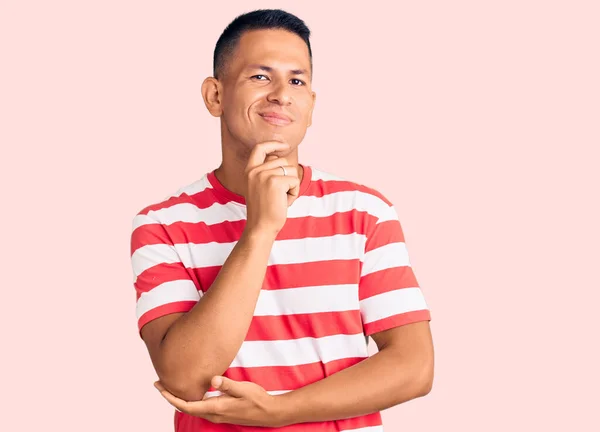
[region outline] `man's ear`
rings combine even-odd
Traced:
[[[312,92],[312,106],[309,113],[308,126],[306,127],[310,127],[312,124],[312,116],[314,108],[316,101],[316,93],[314,92]]]
[[[211,115],[217,117],[221,117],[223,112],[222,101],[222,86],[220,82],[213,77],[207,77],[204,81],[201,88],[201,92],[206,106]]]

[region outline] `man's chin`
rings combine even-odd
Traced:
[[[258,138],[255,143],[264,142],[270,142],[274,141],[277,142],[287,142],[286,138],[283,134],[276,132],[269,131],[269,132],[258,134]]]

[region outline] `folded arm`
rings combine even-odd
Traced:
[[[198,299],[198,293],[164,228],[158,224],[137,227],[132,236],[132,259],[137,278],[135,284],[140,296],[138,303],[140,334],[146,345],[153,365],[161,382],[173,394],[185,400],[200,400],[208,390],[213,376],[222,375],[231,363],[243,342],[251,322],[266,270],[269,256],[275,237],[245,231],[231,252],[209,290]],[[164,315],[146,322],[152,313],[159,313]],[[171,313],[157,312],[161,308],[168,308]],[[196,301],[182,301],[194,297]]]
[[[412,399],[428,394],[432,387],[433,380],[434,358],[432,339],[428,320],[397,327],[371,335],[378,346],[379,352],[359,363],[334,374],[324,379],[296,390],[278,396],[278,413],[282,424],[286,425],[298,423],[337,420],[364,415],[383,410]]]

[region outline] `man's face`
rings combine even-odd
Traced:
[[[250,151],[256,143],[273,140],[287,142],[293,151],[305,137],[307,127],[311,124],[315,95],[311,88],[310,58],[307,45],[298,35],[282,30],[253,30],[243,34],[221,80],[223,86],[222,103],[222,120],[225,134],[230,134],[229,138],[239,142]],[[277,115],[288,118],[279,119]]]

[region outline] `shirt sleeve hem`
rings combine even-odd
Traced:
[[[138,323],[138,333],[141,339],[141,330],[144,325],[153,320],[168,314],[183,312],[187,312],[191,310],[198,301],[182,301],[180,302],[175,302],[156,307],[145,313],[139,318]]]
[[[422,321],[431,321],[431,313],[427,308],[422,310],[412,311],[384,318],[364,325],[364,332],[365,336],[369,336],[375,333],[411,323]]]

